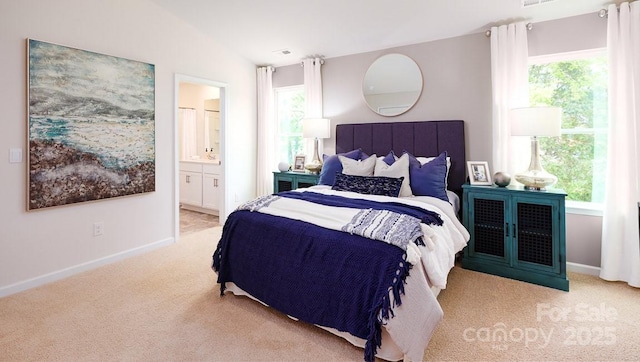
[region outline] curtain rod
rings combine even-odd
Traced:
[[[325,61],[323,61],[325,60],[321,58],[320,60],[320,64],[323,65]],[[304,62],[302,62],[300,63],[301,67],[304,67]],[[315,65],[315,61],[314,59],[314,63]]]
[[[603,8],[598,11],[598,15],[601,19],[602,18],[608,17],[608,9]],[[616,5],[616,8],[619,12],[620,7],[619,5]],[[629,3],[630,5],[632,1],[629,1]]]
[[[526,29],[530,31],[531,30],[533,29],[533,23],[530,22],[526,24]],[[491,30],[489,29],[485,31],[485,35],[486,37],[490,37],[491,35]]]
[[[598,17],[603,18],[608,17],[608,10],[603,8],[598,11]],[[533,24],[531,23],[527,23],[526,26],[527,30],[532,30],[533,28]],[[485,31],[485,35],[488,37],[492,36],[491,35],[491,31],[490,29]],[[618,6],[615,7],[618,8]]]
[[[258,69],[264,68],[271,69],[272,72],[276,72],[276,68],[273,66],[269,65],[267,66],[258,66],[257,70]]]

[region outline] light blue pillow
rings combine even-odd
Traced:
[[[409,163],[410,185],[414,196],[429,196],[438,198],[443,200],[449,202],[446,190],[447,162],[447,153],[445,151],[431,161],[422,165],[414,156],[407,152],[409,156]]]
[[[321,170],[318,185],[327,185],[332,186],[335,182],[336,173],[341,173],[343,168],[341,163],[337,155],[330,155],[332,156],[323,155],[323,165]],[[364,154],[361,149],[358,149],[347,152],[339,154],[346,157],[352,159],[357,160],[361,160]]]

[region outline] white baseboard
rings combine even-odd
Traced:
[[[98,259],[50,273],[0,288],[0,298],[23,291],[37,287],[45,284],[63,279],[76,274],[131,257],[137,255],[143,254],[167,245],[173,244],[176,240],[172,237],[158,241]]]
[[[184,204],[180,204],[180,208],[184,209],[212,215],[219,216],[219,210],[210,209],[191,205]]]
[[[600,269],[601,268],[588,265],[581,264],[577,263],[568,262],[566,263],[567,269],[567,271],[572,272],[583,274],[598,276],[600,275]]]

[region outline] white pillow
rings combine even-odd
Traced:
[[[399,195],[399,197],[406,197],[413,196],[410,185],[409,162],[409,155],[405,153],[391,165],[389,165],[381,159],[377,159],[376,162],[374,172],[374,176],[380,176],[396,178],[404,177]]]
[[[446,164],[447,168],[446,170],[445,185],[448,186],[448,177],[451,164],[451,160],[449,156],[447,157],[446,158]],[[419,164],[423,165],[433,160],[437,157],[416,157],[416,159],[421,163]]]
[[[374,170],[376,163],[377,156],[374,154],[363,160],[354,160],[344,156],[338,154],[338,157],[343,167],[342,173],[347,175],[362,176],[373,176]]]

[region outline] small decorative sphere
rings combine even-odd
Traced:
[[[289,163],[287,162],[280,162],[278,165],[278,167],[279,171],[284,172],[288,171],[290,167]]]
[[[495,184],[500,187],[504,187],[509,185],[511,180],[511,179],[510,175],[504,172],[496,172],[493,179]]]

